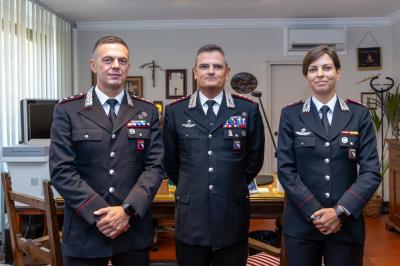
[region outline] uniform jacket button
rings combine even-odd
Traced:
[[[329,175],[325,175],[325,179],[326,181],[330,181],[330,176]]]
[[[330,197],[330,193],[327,192],[324,194],[325,198],[329,199]]]
[[[115,152],[111,152],[110,155],[111,158],[115,157]]]
[[[213,173],[214,171],[214,170],[211,166],[208,170],[209,173]]]
[[[109,187],[109,189],[108,189],[110,193],[114,193],[115,190],[114,187]]]
[[[208,155],[211,155],[209,156],[213,155],[213,151],[209,150],[208,153]]]
[[[116,172],[112,169],[110,169],[109,172],[110,175],[114,175],[115,173]]]
[[[325,142],[324,146],[327,147],[331,146],[330,145],[330,143],[329,142]]]
[[[112,134],[111,138],[114,139],[116,138],[116,135],[114,134]]]
[[[329,164],[330,161],[329,158],[327,158],[324,160],[325,164]]]
[[[209,189],[211,192],[214,188],[214,186],[213,185],[209,185]]]
[[[87,135],[86,133],[84,136],[85,139],[88,139],[89,137],[88,133]]]

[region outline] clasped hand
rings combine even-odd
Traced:
[[[112,239],[116,238],[121,234],[127,231],[129,227],[129,217],[121,206],[115,206],[111,207],[108,207],[100,209],[94,212],[95,215],[99,217],[99,220],[95,223],[100,232],[106,236]]]
[[[314,225],[322,234],[327,235],[340,231],[341,226],[341,222],[333,208],[324,208],[317,211],[312,214],[313,222]]]

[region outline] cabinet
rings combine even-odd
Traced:
[[[389,217],[386,223],[386,228],[390,230],[394,229],[400,232],[400,141],[392,140],[386,140],[389,146]]]

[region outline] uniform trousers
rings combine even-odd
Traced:
[[[177,261],[179,266],[226,266],[226,265],[233,266],[245,266],[247,261],[248,251],[248,241],[246,240],[236,244],[216,250],[212,250],[211,247],[197,246],[189,245],[182,242],[176,239],[176,249]]]
[[[125,252],[118,254],[113,255],[111,258],[107,257],[99,258],[91,258],[73,257],[63,256],[63,265],[66,266],[107,266],[110,258],[113,266],[149,266],[149,249],[147,248],[142,250],[134,250]]]
[[[308,240],[285,235],[285,245],[287,253],[288,261],[289,266],[321,266],[322,258],[323,257],[325,266],[363,266],[363,259],[364,245],[362,244],[344,241],[328,239],[322,240]]]

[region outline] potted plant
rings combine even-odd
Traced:
[[[387,144],[384,140],[385,139],[393,137],[398,141],[400,130],[400,97],[399,84],[393,93],[389,91],[379,94],[376,101],[377,109],[370,111],[373,123],[377,132],[381,132],[381,176],[384,177],[388,169],[389,165],[387,154],[388,153]],[[371,217],[379,217],[383,203],[383,188],[382,185],[367,204],[365,208],[365,215]]]

